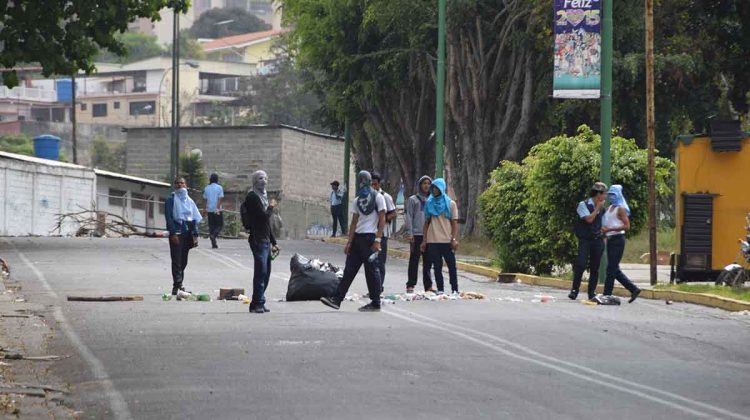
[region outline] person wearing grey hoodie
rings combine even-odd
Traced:
[[[433,291],[430,271],[431,265],[425,253],[420,250],[421,245],[424,237],[422,229],[424,224],[424,208],[427,201],[432,180],[429,176],[423,175],[417,183],[417,193],[410,196],[407,202],[405,210],[405,234],[410,243],[410,253],[408,269],[408,278],[406,286],[407,293],[413,293],[417,282],[419,259],[422,258],[423,266],[422,274],[424,289],[426,291]]]

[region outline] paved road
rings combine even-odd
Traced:
[[[750,418],[750,317],[696,306],[643,300],[617,307],[594,307],[567,300],[561,290],[491,283],[480,277],[461,275],[460,288],[488,294],[486,301],[404,302],[386,306],[382,313],[359,313],[355,302],[346,302],[340,311],[330,310],[318,302],[292,303],[269,301],[270,314],[249,314],[247,305],[236,302],[163,302],[159,296],[170,287],[168,247],[163,239],[0,238],[3,256],[8,258],[28,300],[48,305],[60,331],[51,351],[73,356],[55,364],[54,373],[75,386],[74,402],[84,418],[305,419],[391,418],[395,419],[604,418]],[[193,290],[213,293],[220,287],[249,287],[251,275],[248,246],[240,241],[223,241],[218,251],[202,248],[191,251],[186,283]],[[318,242],[282,242],[284,251],[277,261],[268,294],[271,299],[284,297],[291,253],[296,252],[343,264],[341,247]],[[90,303],[66,302],[66,295],[142,294],[144,302]],[[405,261],[390,260],[385,292],[401,292],[405,278]],[[553,303],[533,302],[540,292],[557,297]],[[363,276],[355,280],[352,292],[366,292]]]

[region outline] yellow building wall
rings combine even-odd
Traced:
[[[246,47],[244,52],[245,56],[244,62],[249,63],[257,63],[259,64],[263,61],[275,59],[275,55],[272,53],[271,48],[275,39],[276,38],[263,42],[259,43]]]
[[[740,152],[713,152],[709,138],[696,138],[688,144],[682,141],[678,141],[676,152],[677,179],[676,192],[677,249],[681,249],[681,237],[680,233],[683,222],[683,202],[682,193],[706,193],[717,194],[713,201],[712,248],[712,269],[719,270],[736,259],[739,248],[738,239],[746,237],[745,218],[750,210],[750,136],[742,139],[742,148]]]

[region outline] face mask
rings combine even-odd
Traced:
[[[186,198],[188,193],[187,189],[185,188],[180,188],[175,191],[175,192],[178,197],[182,199]]]

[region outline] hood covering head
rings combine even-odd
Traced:
[[[446,192],[446,184],[443,178],[437,178],[432,183],[430,190],[430,194],[427,200],[424,211],[427,217],[437,217],[442,214],[448,219],[451,219],[452,214],[451,211],[451,205],[452,201]],[[439,196],[435,197],[432,193],[435,189],[439,190],[441,194]]]
[[[631,214],[630,209],[624,196],[622,192],[623,190],[622,186],[618,184],[613,184],[609,189],[608,194],[608,198],[612,205],[619,206],[623,207],[626,211],[629,216]]]
[[[267,184],[268,180],[267,175],[264,171],[258,170],[253,174],[252,179],[252,191],[256,193],[261,200],[263,207],[264,211],[266,210],[269,204],[266,189]]]
[[[189,196],[187,188],[179,188],[174,191],[174,198],[172,210],[172,216],[175,221],[192,221],[197,224],[203,219],[195,203]]]
[[[424,180],[429,180],[431,184],[432,183],[432,179],[431,177],[427,175],[424,175],[417,181],[416,186],[417,195],[422,195],[420,186]],[[429,193],[429,188],[428,190],[428,195]]]
[[[368,171],[362,170],[357,175],[357,196],[356,198],[358,210],[364,215],[368,215],[374,211],[376,206],[376,193],[371,189],[372,179],[371,175]]]

